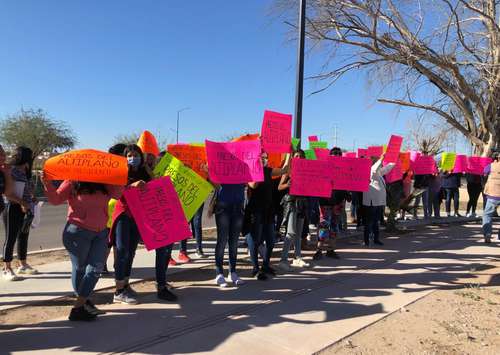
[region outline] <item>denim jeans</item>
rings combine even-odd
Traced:
[[[380,214],[382,213],[384,206],[364,206],[364,210],[365,214],[363,219],[365,224],[364,229],[364,239],[365,243],[369,243],[369,239],[370,235],[373,235],[373,241],[379,241],[379,226]]]
[[[458,214],[459,208],[459,189],[457,188],[445,188],[446,196],[446,212],[450,214],[451,208],[451,201],[453,198],[454,206],[454,212]]]
[[[429,197],[430,193],[429,189],[427,186],[422,194],[422,195],[415,198],[415,202],[414,207],[415,205],[415,210],[414,215],[416,216],[418,213],[418,205],[419,207],[421,200],[424,214],[424,217],[430,217],[432,214],[432,202]]]
[[[490,237],[492,234],[492,218],[496,211],[498,206],[500,205],[500,200],[496,200],[489,198],[487,198],[486,206],[485,207],[483,212],[482,225],[484,237],[485,236],[489,235]],[[498,236],[500,240],[500,231],[499,229]]]
[[[171,256],[173,244],[156,249],[155,252],[156,253],[155,264],[156,279],[158,290],[166,286],[166,274]]]
[[[229,264],[230,272],[235,272],[237,259],[238,239],[242,229],[244,216],[242,203],[230,204],[218,201],[215,210],[215,218],[217,230],[217,240],[215,250],[216,274],[223,274],[223,263],[226,244],[229,244]]]
[[[123,281],[129,278],[131,274],[132,266],[140,236],[137,226],[134,220],[124,213],[117,218],[115,230],[115,240],[116,258],[114,267],[115,271],[115,280],[119,281]]]
[[[297,258],[301,257],[301,242],[302,232],[304,227],[304,223],[305,219],[299,216],[298,212],[294,208],[289,212],[287,228],[287,231],[282,250],[281,261],[288,261],[288,256],[289,250],[292,242],[294,243],[294,247],[295,257]]]
[[[72,265],[72,273],[71,278],[75,295],[86,298],[90,295],[99,279],[101,273],[103,269],[107,253],[107,230],[96,232],[85,229],[67,222],[63,232],[63,244],[69,254]]]
[[[434,217],[440,217],[441,199],[441,193],[440,191],[434,192],[436,191],[429,190],[429,201],[430,207],[429,214],[430,218],[434,212]]]
[[[198,252],[203,250],[202,243],[202,218],[204,206],[204,204],[202,204],[193,217],[190,224],[193,235],[195,238]]]
[[[262,213],[256,213],[252,215],[252,221],[250,234],[247,238],[248,247],[254,271],[259,271],[258,256],[258,249],[265,241],[266,245],[265,252],[263,256],[263,267],[270,267],[270,260],[274,246],[274,225],[271,220],[269,223],[265,223],[265,218]]]

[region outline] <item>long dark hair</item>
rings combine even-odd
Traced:
[[[25,164],[28,164],[28,168],[26,170],[26,175],[28,179],[31,179],[32,175],[33,158],[33,151],[29,148],[24,146],[20,146],[15,149],[15,153],[14,154],[11,158],[9,164],[16,167],[21,166]]]
[[[129,168],[128,177],[128,184],[141,180],[148,182],[150,179],[149,175],[145,169],[144,164],[145,162],[143,153],[141,149],[138,145],[134,144],[128,144],[125,148],[122,155],[126,157],[129,152],[134,152],[138,154],[140,158],[140,164],[137,170],[133,170]]]

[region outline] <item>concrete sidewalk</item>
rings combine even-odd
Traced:
[[[211,273],[200,273],[200,279],[176,290],[180,301],[175,304],[159,303],[154,294],[141,295],[141,304],[136,306],[108,305],[104,307],[109,313],[91,324],[77,324],[66,321],[66,316],[32,326],[0,332],[1,349],[10,353],[56,354],[77,351],[84,353],[129,353],[152,354],[181,353],[259,354],[263,353],[284,354],[310,354],[318,351],[439,288],[462,287],[464,278],[472,282],[489,282],[490,262],[500,259],[500,244],[496,242],[490,245],[483,244],[478,223],[469,225],[429,226],[414,233],[386,239],[383,248],[365,248],[350,238],[338,245],[342,260],[321,260],[312,268],[279,276],[266,282],[251,281],[239,288],[219,289],[213,286]],[[485,278],[470,274],[470,269],[481,270]]]

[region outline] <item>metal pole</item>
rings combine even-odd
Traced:
[[[177,117],[176,134],[176,141],[177,145],[179,141],[179,125],[180,113],[183,111],[190,109],[190,107],[186,107],[177,111]]]
[[[302,131],[302,115],[303,93],[304,64],[304,56],[305,34],[306,0],[300,0],[299,23],[299,36],[298,43],[297,62],[296,85],[295,110],[294,121],[294,137],[300,139]],[[299,140],[299,148],[301,144]]]

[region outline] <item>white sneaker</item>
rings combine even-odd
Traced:
[[[300,267],[308,267],[311,265],[305,261],[301,258],[295,258],[293,261],[293,266]]]
[[[228,285],[225,279],[223,274],[218,274],[215,280],[216,285],[223,288],[227,287]]]
[[[245,282],[241,279],[239,277],[236,272],[232,272],[230,275],[231,282],[236,286],[240,286],[244,284]]]
[[[22,279],[16,275],[12,269],[6,269],[8,270],[3,270],[2,275],[3,279],[6,281],[18,281]]]
[[[293,269],[288,261],[280,261],[278,265],[276,266],[281,270],[286,272],[290,272],[294,270]]]
[[[29,265],[25,265],[27,266],[21,266],[16,270],[17,274],[24,274],[31,275],[35,275],[39,273],[38,270],[37,270],[33,268]]]

